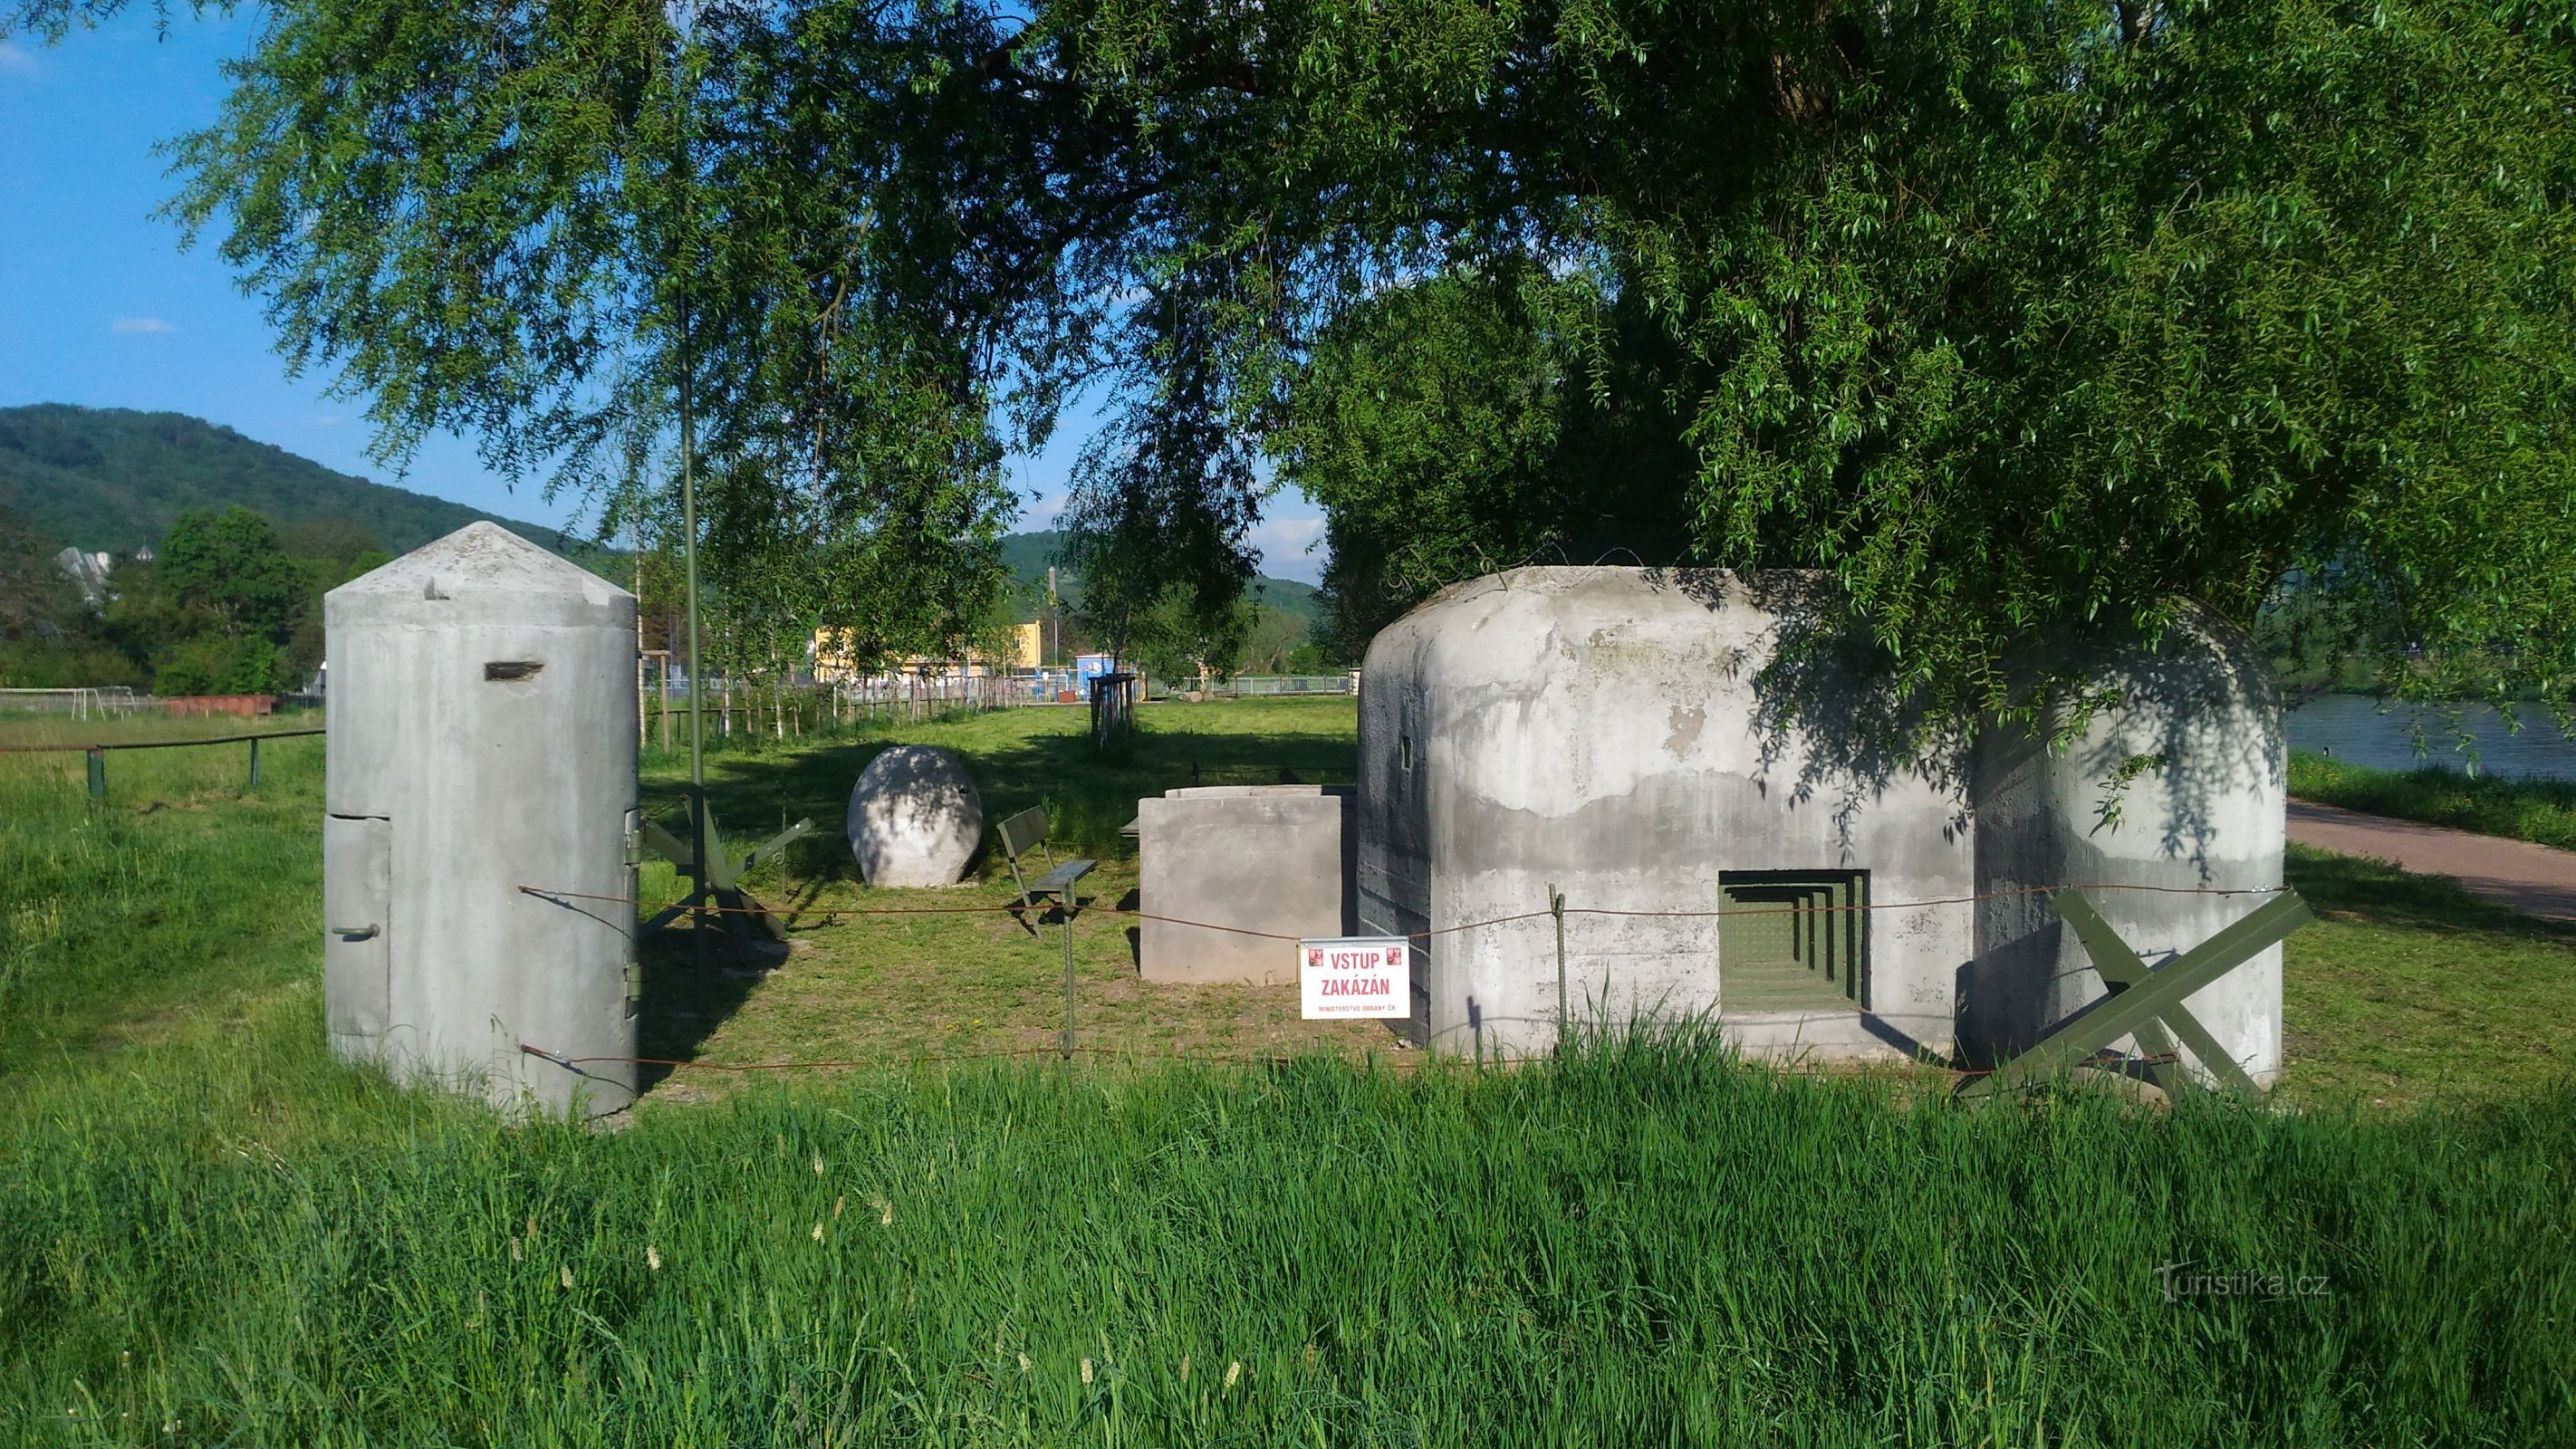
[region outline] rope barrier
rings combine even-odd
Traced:
[[[2010,887],[1972,895],[1847,905],[1802,906],[1796,909],[1817,914],[1908,910],[1979,903],[2018,896],[2053,895],[2062,891],[2129,891],[2225,897],[2279,893],[2286,887],[2207,888],[2104,882],[2081,882],[2056,885]],[[810,914],[833,918],[848,916],[967,915],[1023,912],[1027,907],[1017,900],[994,905],[939,907],[866,907],[816,906],[793,912],[702,904],[693,908],[711,914]],[[1708,919],[1779,914],[1778,907],[1741,907],[1694,910],[1641,910],[1567,905],[1564,914],[1635,918]],[[1302,941],[1304,936],[1113,907],[1092,907],[1114,915],[1274,940]],[[634,906],[653,911],[690,907],[686,900],[648,902],[638,898],[546,889],[522,884],[516,890],[537,898],[592,901]],[[1428,930],[1399,933],[1409,940],[1421,940],[1554,916],[1543,909],[1482,919]]]
[[[566,1056],[522,1042],[519,1051],[576,1072],[585,1064],[610,1063],[743,1073],[790,1070],[865,1069],[899,1065],[936,1064],[1063,1055],[1066,1049],[1058,1045],[964,1053],[929,1053],[873,1058],[745,1063],[725,1063],[700,1060],[598,1055]],[[1173,1053],[1169,1060],[1249,1062],[1264,1060],[1261,1056],[1238,1053]],[[1074,1054],[1143,1057],[1151,1054],[1112,1048],[1075,1045],[1070,1049]]]
[[[1017,902],[990,906],[926,907],[891,907],[875,908],[820,906],[811,908],[810,913],[834,916],[846,915],[863,916],[976,914],[1013,911],[1021,909]],[[520,893],[544,899],[579,900],[629,905],[655,911],[690,906],[687,900],[649,902],[633,897],[603,895],[533,887],[523,884],[516,888]],[[750,907],[725,907],[709,903],[694,908],[713,914],[732,913],[776,915],[789,912],[764,910]]]

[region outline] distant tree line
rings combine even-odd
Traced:
[[[129,555],[114,559],[102,597],[89,598],[40,537],[13,514],[0,508],[0,688],[127,687],[165,696],[288,692],[305,679],[322,660],[321,595],[392,557],[368,529],[343,520],[327,520],[284,527],[248,508],[181,512],[151,558]]]

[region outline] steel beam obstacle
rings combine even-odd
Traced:
[[[2302,899],[2289,889],[2162,966],[2149,969],[2079,892],[2067,889],[2052,896],[2053,905],[2084,946],[2110,993],[2064,1020],[2048,1037],[1986,1074],[1966,1080],[1957,1092],[1962,1099],[1987,1096],[2092,1062],[2122,1036],[2134,1036],[2158,1085],[2170,1095],[2195,1082],[2175,1055],[2176,1039],[2224,1089],[2245,1097],[2259,1096],[2262,1090],[2184,1005],[2186,999],[2315,918]]]
[[[783,920],[741,886],[742,879],[814,829],[813,820],[804,818],[737,859],[723,846],[701,791],[691,791],[695,841],[684,842],[649,817],[642,822],[635,860],[646,850],[672,861],[692,886],[686,898],[667,907],[641,927],[639,934],[655,933],[686,914],[699,919],[710,909],[721,915],[729,936],[747,964],[752,957],[751,927],[756,926],[781,944],[788,940]]]

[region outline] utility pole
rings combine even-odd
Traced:
[[[1050,664],[1061,665],[1061,609],[1058,593],[1057,567],[1050,565],[1047,571],[1050,627],[1053,637],[1049,657]]]
[[[646,635],[646,613],[642,605],[644,586],[643,509],[639,499],[633,521],[633,588],[638,604],[636,635],[638,662],[637,688],[639,753],[648,744],[648,727],[647,694],[643,671]]]

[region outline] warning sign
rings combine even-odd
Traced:
[[[1402,1018],[1411,1016],[1408,945],[1404,937],[1303,939],[1299,944],[1304,1018]]]

